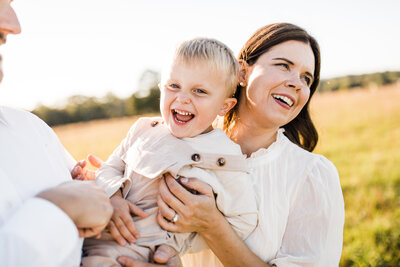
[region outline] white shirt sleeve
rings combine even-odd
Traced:
[[[283,238],[281,247],[274,260],[268,263],[278,266],[338,266],[342,248],[342,242],[344,219],[344,202],[337,171],[333,164],[325,158],[321,156],[310,172],[305,181],[300,187],[294,200],[291,206],[285,232]]]
[[[34,120],[40,127],[38,127],[38,131],[42,131],[42,136],[46,136],[48,141],[52,144],[51,147],[52,147],[61,154],[65,163],[69,170],[71,172],[76,163],[76,161],[72,155],[68,152],[62,144],[57,135],[53,130],[51,127],[50,127],[43,121],[39,118],[35,116],[33,116]]]
[[[77,228],[69,217],[60,209],[51,202],[38,198],[30,198],[19,206],[9,217],[4,223],[0,225],[0,266],[28,266],[32,267],[41,266],[58,266],[68,258],[76,247],[79,240]]]

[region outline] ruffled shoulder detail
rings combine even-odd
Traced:
[[[284,134],[284,128],[279,128],[281,129],[278,129],[277,137],[275,142],[271,144],[268,148],[261,148],[258,150],[252,153],[250,157],[251,158],[253,159],[265,156],[265,155],[269,155],[277,153],[282,150],[284,146],[283,145],[289,141],[287,137]]]

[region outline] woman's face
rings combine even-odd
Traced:
[[[313,81],[313,76],[315,64],[314,55],[309,44],[298,41],[287,41],[273,47],[258,58],[255,64],[247,67],[246,78],[247,88],[242,94],[239,109],[239,116],[245,123],[249,122],[256,123],[258,127],[267,128],[278,128],[288,123],[296,117],[307,102],[310,95],[310,87]]]

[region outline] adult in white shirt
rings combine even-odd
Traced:
[[[0,266],[79,266],[82,238],[97,235],[107,225],[112,213],[112,207],[104,191],[91,182],[72,181],[70,171],[76,163],[63,147],[54,132],[42,121],[34,115],[28,112],[0,106]],[[4,44],[8,34],[18,34],[20,30],[19,22],[10,4],[11,0],[0,0],[0,45]],[[2,77],[2,71],[0,71],[0,81]]]
[[[197,232],[204,238],[211,249],[198,254],[184,255],[184,267],[205,266],[281,266],[338,266],[341,254],[344,219],[344,203],[337,170],[325,157],[311,153],[317,143],[318,137],[317,132],[311,120],[308,109],[310,100],[318,86],[320,73],[320,54],[318,45],[314,38],[302,29],[294,25],[281,23],[261,27],[246,43],[238,56],[242,67],[237,94],[239,104],[225,117],[224,126],[225,131],[230,138],[241,146],[243,153],[247,154],[259,211],[259,220],[257,228],[246,240],[242,241],[217,209],[211,188],[195,178],[181,179],[185,186],[197,190],[201,195],[193,195],[171,177],[167,177],[160,185],[159,213],[158,220],[163,229],[174,232]],[[175,217],[179,219],[172,223],[171,219]]]

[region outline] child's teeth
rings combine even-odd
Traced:
[[[175,110],[175,112],[181,115],[193,115],[191,113],[187,112],[186,112]]]

